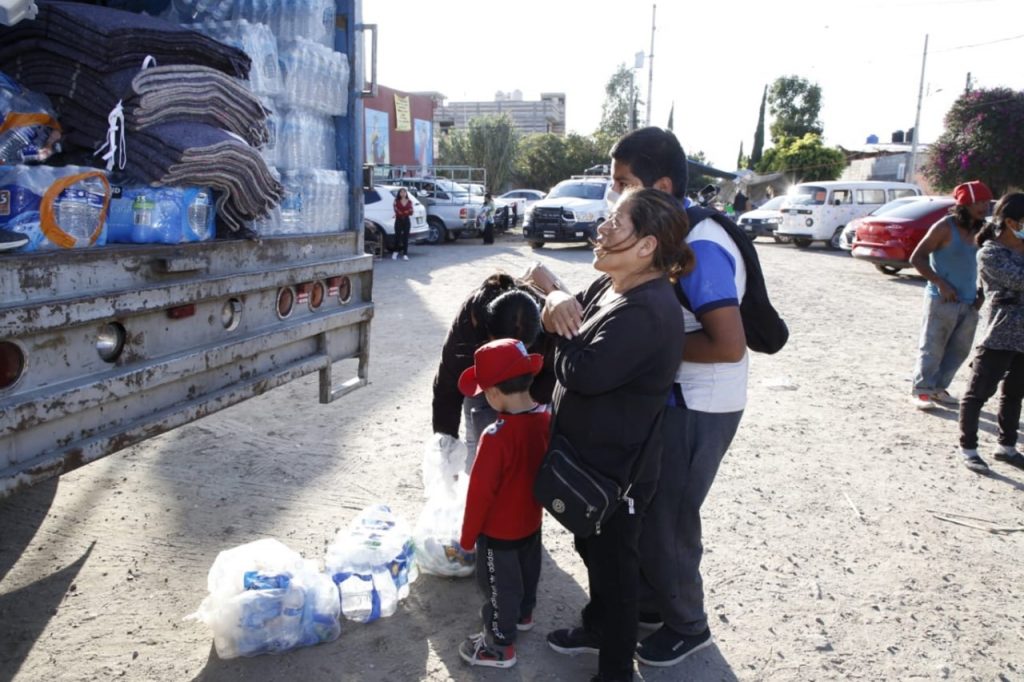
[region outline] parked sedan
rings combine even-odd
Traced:
[[[526,213],[537,201],[545,197],[546,193],[538,190],[530,189],[515,189],[496,197],[497,202],[516,206],[516,215],[519,220],[523,220]]]
[[[866,220],[878,215],[884,214],[908,203],[924,199],[932,199],[941,197],[933,197],[909,196],[895,199],[884,204],[865,216],[851,220],[844,228],[840,238],[839,245],[841,249],[848,251],[852,250],[857,228]]]
[[[947,215],[955,202],[951,197],[925,197],[896,208],[882,215],[865,217],[854,238],[852,256],[873,263],[880,272],[893,275],[905,268],[911,267],[909,259],[913,251],[932,225]]]
[[[364,201],[364,224],[368,239],[383,240],[386,250],[393,250],[395,242],[394,225],[394,201],[400,188],[392,186],[378,185],[372,189],[363,191]],[[414,207],[409,238],[410,242],[426,239],[429,231],[426,216],[426,209],[410,190],[409,195]]]
[[[783,195],[771,199],[756,209],[742,213],[739,217],[737,224],[752,240],[759,236],[775,237],[775,232],[778,226],[782,221],[782,215],[779,209],[787,197]]]

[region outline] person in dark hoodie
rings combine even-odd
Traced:
[[[555,382],[553,367],[554,346],[551,337],[543,332],[540,322],[540,307],[544,299],[528,282],[505,273],[495,273],[489,277],[465,299],[450,327],[442,349],[439,365],[433,381],[432,424],[433,432],[459,437],[461,418],[465,416],[465,438],[468,454],[466,472],[471,469],[480,433],[496,419],[496,413],[482,396],[465,398],[458,388],[458,380],[462,372],[473,365],[475,351],[489,341],[500,338],[512,338],[522,341],[532,353],[540,353],[545,359],[543,367],[530,388],[530,395],[541,405],[550,403]]]

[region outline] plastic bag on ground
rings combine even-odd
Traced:
[[[337,591],[330,577],[316,570],[315,562],[307,561],[277,540],[264,539],[221,552],[208,573],[208,594],[197,611],[189,617],[200,620],[211,629],[218,656],[223,659],[285,651],[335,640],[340,634],[340,604]]]
[[[362,510],[347,528],[339,530],[334,541],[328,546],[325,559],[325,570],[336,585],[340,597],[342,614],[350,620],[367,623],[394,614],[399,601],[409,595],[409,584],[415,581],[418,573],[414,558],[413,545],[408,524],[385,505],[374,505]]]
[[[448,491],[456,481],[458,475],[464,472],[467,455],[467,450],[463,441],[446,434],[435,433],[425,444],[423,454],[422,476],[425,498],[429,499],[435,492],[439,493]]]
[[[413,534],[416,551],[416,560],[423,572],[444,577],[464,577],[473,574],[476,553],[464,551],[459,545],[469,479],[464,470],[467,450],[462,442],[448,435],[434,434],[427,442],[424,449],[423,474],[425,495],[427,500],[416,524]]]

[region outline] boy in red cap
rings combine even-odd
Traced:
[[[550,429],[550,412],[531,398],[529,390],[535,376],[542,370],[542,355],[528,353],[523,343],[514,339],[498,339],[481,346],[474,354],[474,365],[463,372],[458,383],[460,391],[467,396],[483,394],[491,407],[498,413],[497,418],[481,435],[471,472],[460,544],[468,552],[476,545],[476,580],[486,599],[481,611],[484,632],[468,637],[459,647],[459,654],[468,664],[502,668],[512,667],[516,661],[515,643],[517,630],[531,630],[541,561],[541,528],[542,510],[533,497],[533,483],[547,448]]]
[[[911,399],[916,409],[933,409],[937,403],[955,407],[959,401],[947,391],[957,371],[969,354],[973,344],[981,298],[978,291],[975,235],[984,224],[992,194],[988,187],[980,181],[971,181],[957,186],[954,191],[955,205],[948,216],[933,225],[911,255],[910,262],[928,282],[925,291],[925,308]]]

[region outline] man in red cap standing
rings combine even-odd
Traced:
[[[993,195],[987,186],[979,181],[971,181],[957,186],[954,191],[955,204],[949,215],[933,225],[911,255],[910,262],[928,282],[925,291],[924,316],[919,344],[919,352],[914,374],[912,402],[917,409],[933,409],[937,403],[954,406],[959,402],[947,390],[956,372],[970,353],[973,343],[982,295],[978,291],[975,235],[983,225]]]
[[[466,396],[484,395],[488,403],[497,413],[497,420],[482,432],[471,471],[460,544],[467,551],[476,546],[476,580],[486,600],[480,612],[484,631],[465,639],[459,649],[460,657],[472,665],[506,668],[516,664],[516,631],[532,629],[541,561],[541,531],[542,509],[533,497],[533,484],[548,445],[551,418],[548,409],[534,401],[529,391],[534,377],[542,370],[543,358],[540,354],[530,354],[521,340],[507,338],[490,341],[475,351],[474,364],[462,373],[458,382],[459,390]]]

